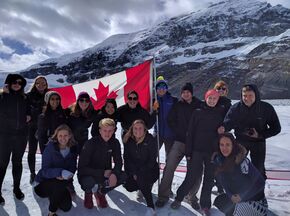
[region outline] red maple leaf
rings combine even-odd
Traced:
[[[105,104],[107,98],[109,98],[116,99],[118,95],[117,96],[117,92],[120,90],[115,91],[111,91],[109,94],[109,85],[108,85],[105,87],[102,82],[99,82],[98,90],[94,88],[94,90],[97,100],[91,97],[91,100],[95,109],[97,110],[102,108]]]

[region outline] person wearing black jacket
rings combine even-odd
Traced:
[[[13,186],[14,187],[13,192],[16,198],[20,200],[24,199],[24,195],[20,188],[20,184],[22,173],[22,160],[25,150],[27,142],[28,125],[27,123],[31,119],[29,106],[28,102],[27,97],[24,93],[24,88],[26,84],[26,80],[22,76],[18,74],[8,74],[8,75],[5,81],[6,86],[4,92],[0,94],[0,122],[3,124],[0,128],[0,205],[5,205],[5,200],[2,196],[2,186],[6,172],[7,167],[9,163],[10,157],[12,154],[12,164]]]
[[[55,130],[59,125],[64,124],[67,122],[65,113],[61,105],[61,97],[58,92],[54,91],[48,91],[45,95],[44,100],[46,104],[43,111],[41,115],[39,115],[38,122],[37,137],[38,135],[39,144],[41,153],[43,153],[46,145],[49,139],[54,133]]]
[[[177,195],[174,202],[170,205],[174,209],[179,208],[181,202],[190,189],[195,185],[199,185],[199,180],[204,172],[203,182],[200,200],[200,205],[204,213],[208,215],[211,204],[211,192],[214,181],[213,165],[211,163],[211,157],[213,152],[217,150],[218,135],[217,130],[223,122],[223,116],[224,110],[219,106],[217,104],[219,98],[219,94],[216,90],[212,89],[206,92],[205,97],[205,101],[200,108],[193,111],[190,121],[186,140],[185,153],[187,160],[187,171],[185,179],[177,191]]]
[[[28,97],[29,104],[31,111],[31,115],[32,119],[29,123],[29,128],[28,141],[29,145],[28,158],[27,156],[30,173],[30,182],[31,184],[34,180],[35,176],[35,155],[37,151],[38,141],[36,137],[37,127],[38,116],[42,113],[43,106],[45,105],[44,98],[45,95],[48,90],[48,86],[46,78],[42,76],[37,76],[39,77],[36,77],[31,89],[27,94],[27,99]]]
[[[151,191],[154,183],[158,179],[159,175],[159,167],[157,161],[158,147],[155,139],[150,133],[149,134],[144,121],[140,119],[141,120],[135,120],[132,125],[128,131],[125,135],[123,140],[124,144],[124,165],[125,171],[128,177],[124,186],[129,192],[140,190],[142,193],[147,203],[148,209],[146,215],[155,215],[153,200]]]
[[[99,126],[99,131],[100,135],[92,138],[86,142],[82,150],[79,158],[78,171],[78,179],[81,187],[85,192],[84,206],[89,209],[93,208],[93,204],[92,195],[94,195],[98,206],[101,208],[106,208],[108,205],[105,195],[110,191],[119,185],[124,181],[125,177],[123,172],[121,171],[122,167],[122,161],[120,144],[118,140],[113,135],[115,131],[115,121],[109,118],[105,118],[100,121]],[[112,168],[112,158],[114,162],[114,168]]]
[[[129,91],[127,95],[127,100],[126,104],[118,108],[117,112],[119,117],[118,120],[121,124],[122,130],[122,138],[126,132],[127,132],[134,121],[138,119],[142,119],[145,123],[147,128],[152,128],[155,122],[155,115],[150,115],[150,113],[141,106],[139,102],[139,97],[137,92],[135,91]]]
[[[272,105],[266,102],[260,100],[260,94],[256,85],[251,84],[247,84],[242,87],[241,93],[241,100],[232,106],[225,117],[223,124],[223,126],[219,128],[219,134],[234,129],[234,131],[237,141],[245,147],[250,153],[251,160],[254,165],[261,173],[267,179],[265,172],[266,139],[273,136],[277,135],[281,130],[281,126],[277,115]]]

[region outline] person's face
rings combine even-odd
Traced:
[[[228,90],[227,86],[219,86],[217,87],[216,88],[216,89],[218,92],[220,96],[227,96],[228,92]]]
[[[103,140],[107,142],[112,136],[113,135],[115,131],[115,127],[113,126],[102,126],[99,130],[101,136]]]
[[[221,152],[224,157],[228,157],[231,154],[233,147],[232,141],[227,137],[222,137],[219,142],[219,147]]]
[[[166,94],[167,90],[167,86],[165,84],[163,85],[158,85],[156,89],[157,95],[160,97],[164,96]]]
[[[57,108],[60,104],[60,99],[58,95],[52,95],[50,98],[49,103],[51,107],[52,110],[58,109]]]
[[[40,92],[44,92],[47,88],[47,83],[45,79],[43,78],[38,78],[35,83],[35,85],[36,89]]]
[[[67,145],[71,137],[71,136],[67,130],[60,130],[57,134],[57,138],[59,145],[60,148],[65,148]]]
[[[138,103],[138,99],[137,95],[133,94],[130,94],[128,97],[128,101],[127,102],[130,108],[134,109],[134,107],[135,109]]]
[[[191,92],[187,90],[183,90],[181,94],[181,98],[187,102],[190,102],[192,99],[192,93]]]
[[[82,111],[84,111],[88,108],[90,101],[90,99],[86,98],[80,98],[78,101],[78,103]]]
[[[143,124],[139,123],[138,123],[134,125],[133,128],[133,136],[137,139],[138,139],[142,138],[145,134],[145,129]]]
[[[245,105],[249,107],[250,107],[254,104],[256,99],[255,94],[255,92],[253,91],[242,91],[242,99]]]
[[[219,96],[215,95],[211,95],[207,97],[206,100],[206,104],[210,107],[215,107],[219,99]]]
[[[107,103],[105,107],[105,110],[107,114],[112,115],[114,114],[115,110],[114,105],[111,103]]]
[[[18,79],[16,80],[11,83],[11,89],[14,91],[19,91],[21,88],[23,84],[22,80],[20,79]]]

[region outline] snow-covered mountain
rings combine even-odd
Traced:
[[[230,84],[230,96],[234,98],[239,97],[239,90],[245,82],[255,83],[260,87],[263,98],[290,98],[290,57],[290,10],[280,5],[272,6],[268,3],[255,0],[226,0],[212,5],[206,9],[173,18],[150,28],[138,32],[111,36],[98,45],[80,52],[62,56],[58,58],[47,60],[32,66],[22,72],[27,78],[32,78],[40,74],[46,75],[52,73],[67,75],[67,81],[71,83],[82,82],[90,79],[94,79],[115,72],[142,62],[155,55],[157,64],[157,74],[163,74],[168,80],[173,92],[178,92],[182,83],[190,81],[194,84],[196,95],[200,96],[217,80],[222,78]]]

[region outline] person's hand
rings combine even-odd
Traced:
[[[111,176],[112,170],[105,170],[104,173],[104,177],[109,178],[110,174]]]
[[[255,128],[251,128],[251,129],[248,134],[249,134],[250,137],[257,138],[259,137],[259,135]]]
[[[158,101],[156,99],[153,104],[153,109],[154,111],[158,111],[159,105]]]
[[[220,126],[217,130],[218,134],[223,134],[225,132],[225,128],[222,126]]]
[[[232,194],[231,200],[233,203],[237,203],[241,202],[241,196],[240,198],[239,194],[234,194],[233,196]]]
[[[3,92],[5,93],[9,93],[9,89],[7,84],[5,84],[3,88]]]
[[[109,177],[108,182],[109,180],[109,187],[115,187],[117,184],[117,179],[116,175],[112,173]]]
[[[61,176],[55,178],[59,180],[63,180],[65,179]]]
[[[31,117],[32,116],[28,115],[26,117],[26,123],[30,122],[31,121]]]
[[[137,175],[133,175],[133,178],[136,182],[137,180]]]

